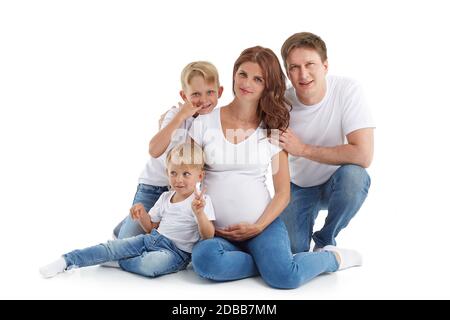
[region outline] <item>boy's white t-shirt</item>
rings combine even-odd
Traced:
[[[332,76],[327,76],[327,89],[325,97],[318,104],[309,106],[303,105],[298,99],[294,88],[290,87],[286,92],[286,97],[292,104],[292,110],[290,114],[290,126],[293,131],[304,143],[324,147],[332,147],[347,143],[346,135],[358,129],[375,127],[370,111],[367,105],[361,88],[354,80],[342,77]],[[291,180],[294,184],[304,187],[316,186],[325,183],[340,166],[324,164],[300,157],[289,156]]]
[[[156,158],[150,157],[145,166],[138,180],[138,183],[155,186],[169,186],[165,163],[167,154],[170,149],[174,146],[185,141],[188,135],[188,131],[194,119],[195,118],[191,117],[186,120],[183,123],[173,134],[171,142],[166,150],[160,157]],[[177,107],[172,107],[166,114],[161,125],[161,129],[167,126],[172,120],[179,111],[181,109]]]
[[[219,108],[206,115],[199,116],[192,124],[189,134],[204,150],[205,158],[205,177],[204,182],[207,194],[210,196],[215,209],[216,217],[215,225],[219,228],[242,222],[255,223],[262,214],[271,199],[266,182],[266,173],[273,157],[280,152],[281,148],[274,145],[269,142],[263,129],[259,128],[245,140],[236,145],[226,140],[222,131]]]
[[[173,241],[178,248],[191,254],[193,245],[200,240],[200,232],[199,234],[197,219],[192,210],[191,205],[194,198],[194,194],[183,201],[175,203],[171,203],[171,200],[176,191],[168,191],[163,193],[155,204],[150,210],[149,213],[153,222],[161,222],[157,230],[161,234]],[[205,201],[206,203],[204,209],[205,214],[209,220],[215,220],[215,212],[211,200],[208,195],[205,195]]]

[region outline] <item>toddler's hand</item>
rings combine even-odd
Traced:
[[[204,195],[206,190],[203,186],[201,191],[197,190],[197,187],[194,191],[194,198],[192,202],[192,209],[195,214],[198,215],[202,212],[206,204]]]
[[[133,220],[138,220],[147,215],[148,214],[144,206],[140,203],[136,203],[138,204],[133,205],[130,210],[130,215]]]

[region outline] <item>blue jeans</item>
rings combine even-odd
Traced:
[[[120,239],[79,250],[75,250],[64,255],[68,268],[82,267],[100,264],[109,261],[119,260],[119,265],[123,270],[149,277],[154,277],[183,270],[190,263],[191,254],[177,248],[172,241],[157,232],[157,230],[152,230],[151,234],[141,235],[125,239]]]
[[[155,186],[143,184],[139,184],[133,201],[133,205],[137,203],[142,203],[144,206],[147,212],[152,208],[162,193],[168,191],[168,188],[166,187]],[[145,232],[142,228],[137,221],[134,221],[129,215],[121,221],[114,229],[113,234],[119,239],[127,238],[142,234],[145,234]]]
[[[294,255],[291,252],[289,239],[285,225],[278,217],[261,233],[255,237],[242,242],[234,242],[218,237],[201,241],[194,246],[192,254],[192,262],[194,270],[202,277],[216,281],[225,281],[242,279],[260,274],[264,281],[270,286],[275,288],[286,289],[296,288],[320,274],[326,272],[335,272],[338,268],[338,263],[334,254],[326,251],[301,253]]]
[[[364,168],[356,165],[343,165],[334,173],[326,183],[316,186],[304,188],[291,183],[291,194],[289,206],[282,213],[280,217],[286,224],[290,239],[293,253],[309,251],[312,237],[317,247],[323,247],[327,245],[336,245],[336,237],[341,230],[347,226],[350,221],[359,210],[367,196],[371,181],[369,176]],[[313,226],[320,210],[328,210],[328,214],[325,221],[323,228],[313,234]]]

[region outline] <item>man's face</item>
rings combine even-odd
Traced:
[[[322,61],[316,50],[308,48],[293,48],[286,59],[288,76],[296,92],[296,94],[301,103],[308,105],[312,105],[321,101],[325,95],[326,91],[326,76],[328,68],[328,61]]]

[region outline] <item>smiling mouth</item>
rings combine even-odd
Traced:
[[[310,81],[305,83],[299,82],[299,85],[302,86],[307,86],[313,83],[313,80]]]
[[[253,92],[243,89],[244,88],[240,88],[240,91],[244,94],[250,94]]]

